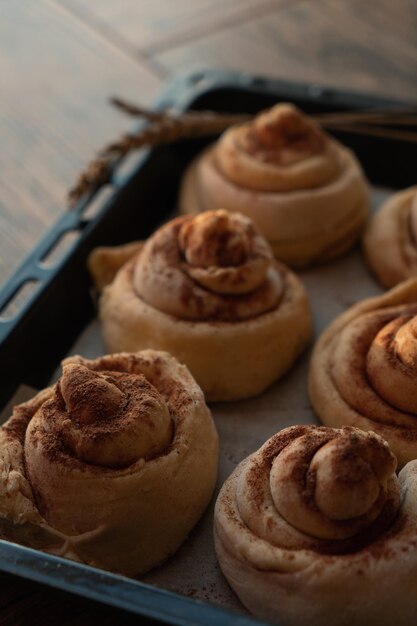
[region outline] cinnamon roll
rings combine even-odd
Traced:
[[[284,266],[275,261],[267,243],[257,232],[248,218],[220,210],[193,217],[188,216],[175,219],[158,230],[143,246],[140,252],[120,269],[112,283],[106,287],[100,301],[100,312],[105,342],[109,352],[153,348],[166,350],[187,365],[209,400],[231,400],[257,395],[286,371],[307,344],[311,331],[310,312],[306,293],[300,280]],[[93,254],[90,264],[97,272],[97,258],[105,264],[112,250],[104,249]]]
[[[388,625],[394,623],[410,626],[417,621],[417,530],[417,462],[412,462],[396,476],[396,460],[387,443],[375,433],[367,433],[352,427],[338,429],[310,426],[294,426],[279,432],[239,465],[221,489],[215,508],[215,546],[221,569],[243,604],[258,617],[292,626],[308,624],[313,626]]]
[[[340,316],[325,330],[315,346],[310,366],[309,393],[314,410],[323,423],[329,426],[353,425],[367,431],[371,429],[388,441],[401,466],[417,456],[417,277],[404,282],[385,294],[365,300],[355,305]]]
[[[211,146],[194,160],[187,170],[182,183],[179,200],[180,212],[193,213],[221,207],[229,211],[238,211],[250,217],[269,242],[277,258],[294,267],[303,267],[339,256],[348,250],[357,239],[367,219],[369,206],[367,186],[361,167],[352,152],[327,135],[316,123],[291,104],[280,104],[256,116],[253,121],[228,129],[215,144]]]
[[[135,354],[122,353],[90,360],[75,356],[64,360],[62,375],[56,385],[41,392],[28,402],[15,407],[13,414],[0,430],[0,535],[5,538],[96,566],[130,575],[142,574],[174,553],[203,513],[212,495],[217,473],[218,441],[215,427],[201,391],[186,368],[166,353],[148,350]]]
[[[417,275],[417,187],[413,187],[394,194],[379,210],[373,218],[365,232],[364,241],[364,250],[367,261],[379,280],[385,287],[389,288],[410,277]]]

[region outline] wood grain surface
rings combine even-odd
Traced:
[[[20,0],[0,3],[0,171],[0,284],[6,278],[65,207],[67,189],[81,168],[101,145],[126,127],[126,119],[108,105],[108,96],[114,93],[149,103],[163,83],[145,64],[136,62],[85,24],[58,6],[42,0]]]
[[[297,81],[318,82],[342,88],[367,91],[373,93],[417,101],[417,84],[414,78],[417,74],[417,4],[410,0],[401,0],[403,11],[398,10],[398,5],[378,1],[366,3],[359,0],[323,0],[319,2],[295,2],[257,18],[247,21],[237,29],[227,29],[212,33],[203,39],[179,45],[156,55],[157,63],[169,72],[194,70],[213,65],[253,73],[270,75]]]
[[[260,15],[269,13],[292,0],[177,0],[173,2],[166,0],[124,0],[87,3],[82,0],[58,0],[70,11],[103,32],[119,43],[150,58],[158,51],[172,48],[187,41],[194,41],[210,33],[229,28],[237,28],[241,23]]]
[[[100,146],[130,124],[108,106],[107,97],[114,93],[148,104],[165,81],[177,73],[211,67],[221,67],[301,81],[315,82],[387,95],[417,101],[417,38],[417,4],[412,0],[363,2],[359,0],[244,0],[179,0],[175,3],[168,0],[103,0],[87,3],[82,0],[21,0],[0,3],[0,133],[2,149],[0,155],[0,284],[9,276],[64,208],[66,191],[78,172]]]
[[[129,126],[129,122],[108,106],[107,97],[116,94],[147,105],[165,81],[180,72],[211,67],[228,68],[294,80],[314,82],[417,101],[417,3],[413,0],[376,0],[369,2],[357,0],[175,0],[17,0],[0,0],[0,284],[7,278],[64,208],[66,191],[80,169],[101,145]],[[0,583],[0,625],[41,624],[84,624],[137,623],[134,617],[116,616],[112,610],[92,608],[88,603],[2,575]]]

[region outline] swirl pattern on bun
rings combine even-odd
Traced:
[[[244,605],[258,617],[295,626],[303,624],[389,624],[399,610],[405,624],[411,624],[417,615],[417,602],[412,595],[417,575],[416,530],[416,463],[410,463],[397,479],[395,457],[384,440],[376,434],[349,427],[339,429],[311,426],[294,426],[279,432],[239,465],[221,489],[215,508],[215,546],[221,569]]]
[[[182,319],[197,320],[238,321],[255,317],[276,307],[283,294],[283,281],[280,271],[274,266],[272,253],[267,243],[255,230],[250,220],[238,214],[231,215],[222,210],[211,213],[203,214],[192,219],[179,218],[157,231],[144,245],[139,260],[133,268],[133,286],[138,296],[156,309]]]
[[[231,212],[238,211],[250,217],[269,242],[277,259],[296,267],[302,267],[339,256],[349,249],[357,239],[366,221],[368,213],[368,194],[365,179],[359,164],[350,151],[324,133],[317,123],[290,104],[281,104],[261,113],[250,122],[232,127],[224,132],[216,144],[210,147],[195,159],[188,169],[183,180],[179,202],[181,213],[193,213],[222,207]]]
[[[336,319],[324,332],[316,344],[311,361],[309,387],[311,402],[316,413],[323,423],[329,426],[338,427],[348,424],[362,429],[375,431],[387,440],[396,456],[400,466],[417,457],[417,279],[410,279],[383,295],[368,299],[355,305]]]
[[[375,273],[378,279],[385,287],[389,288],[406,279],[417,275],[417,187],[413,187],[394,194],[385,202],[373,218],[365,232],[364,241],[364,249],[366,257],[371,268]]]
[[[4,537],[97,566],[131,575],[143,573],[168,557],[178,548],[207,506],[216,481],[218,445],[215,427],[201,391],[187,370],[168,354],[149,350],[141,353],[105,356],[92,361],[73,356],[64,361],[62,375],[56,385],[41,392],[30,401],[16,407],[12,416],[0,430],[0,530]]]
[[[258,394],[285,372],[307,344],[311,331],[311,321],[307,296],[301,281],[283,265],[275,261],[269,245],[245,216],[218,210],[199,215],[176,218],[158,230],[143,245],[140,251],[119,270],[112,283],[105,288],[99,304],[105,342],[109,352],[150,348],[167,350],[187,365],[209,400],[233,400]],[[110,249],[98,250],[91,256],[90,265],[96,275],[107,274],[99,266],[105,266],[112,253]]]

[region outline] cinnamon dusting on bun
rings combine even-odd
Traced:
[[[176,550],[198,520],[209,501],[215,483],[218,451],[217,434],[202,393],[187,369],[166,352],[147,350],[140,353],[118,353],[90,360],[75,356],[64,360],[62,376],[57,383],[16,408],[5,426],[0,429],[1,453],[0,525],[3,537],[102,568],[134,575],[145,572],[168,557]]]
[[[246,132],[241,134],[238,140],[240,147],[248,153],[266,163],[285,165],[293,163],[310,155],[319,154],[324,150],[326,139],[324,132],[312,119],[305,116],[294,106],[290,104],[281,104],[258,115],[252,125],[248,125]]]
[[[140,297],[159,310],[182,319],[201,321],[211,320],[226,321],[238,321],[254,318],[278,306],[284,292],[284,272],[273,259],[272,253],[266,241],[257,233],[250,220],[241,215],[219,210],[205,213],[194,218],[186,217],[174,220],[157,231],[146,243],[133,268],[133,286]]]
[[[175,386],[165,382],[162,394],[149,382],[143,374],[108,370],[96,371],[89,369],[88,362],[67,361],[63,368],[63,374],[52,395],[39,409],[26,434],[26,450],[41,444],[51,460],[73,464],[74,459],[90,464],[111,468],[126,467],[142,459],[149,460],[168,450],[174,434],[173,421],[163,394],[169,395]],[[173,398],[172,408],[178,408],[178,400]],[[176,390],[176,397],[182,394]]]
[[[362,549],[369,537],[375,537],[377,532],[383,532],[396,516],[400,504],[398,487],[395,475],[396,461],[385,442],[373,433],[366,433],[350,427],[339,430],[310,426],[287,428],[273,437],[256,453],[248,460],[241,474],[236,494],[240,515],[249,528],[263,539],[283,548],[294,549],[309,549],[325,554],[342,554]]]
[[[214,165],[225,179],[242,189],[257,191],[262,193],[297,192],[304,189],[314,189],[327,184],[340,173],[341,165],[339,152],[333,140],[311,119],[291,104],[283,103],[260,113],[251,122],[238,126],[232,127],[223,134],[213,152]]]

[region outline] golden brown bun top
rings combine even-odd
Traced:
[[[0,529],[3,537],[97,566],[132,575],[146,571],[172,554],[190,531],[207,504],[214,486],[217,464],[217,434],[202,392],[187,369],[167,352],[145,350],[140,352],[107,355],[91,360],[74,355],[63,362],[62,376],[55,385],[40,392],[32,399],[15,407],[12,416],[0,429],[0,467]]]
[[[324,424],[334,427],[351,425],[376,432],[387,441],[397,458],[399,468],[417,457],[417,404],[416,400],[417,384],[417,278],[411,278],[385,293],[356,303],[335,319],[325,330],[317,342],[312,355],[309,377],[309,393],[312,404],[317,415]]]
[[[270,439],[251,459],[240,478],[237,493],[238,504],[241,515],[247,526],[256,534],[276,546],[291,549],[311,549],[325,553],[345,553],[374,538],[393,521],[400,505],[396,473],[396,460],[385,441],[378,435],[350,427],[335,429],[311,426],[298,426],[285,429]],[[272,508],[267,506],[270,497]]]
[[[40,407],[37,418],[43,420],[44,430],[40,430],[40,435],[48,439],[51,433],[55,442],[57,438],[81,461],[107,467],[126,467],[141,458],[147,460],[167,449],[172,438],[172,424],[168,408],[164,399],[154,386],[141,374],[112,371],[94,371],[82,364],[71,362],[63,366],[63,373],[55,389],[54,396]]]
[[[383,285],[388,288],[392,287],[404,280],[417,275],[417,187],[413,186],[393,193],[382,205],[372,218],[366,230],[363,242],[365,254],[370,265]]]
[[[124,354],[106,356],[92,361],[78,357],[71,357],[64,361],[62,375],[45,400],[38,407],[29,424],[25,420],[25,414],[16,413],[3,428],[5,432],[18,437],[25,446],[26,455],[32,454],[41,446],[53,460],[67,464],[69,468],[85,463],[102,468],[121,469],[129,466],[142,459],[149,460],[168,451],[175,433],[175,421],[183,408],[193,402],[186,387],[169,376],[170,361],[165,358],[165,353],[148,351],[142,355]]]
[[[416,395],[417,391],[417,304],[405,304],[400,306],[376,309],[359,315],[343,328],[337,338],[337,344],[333,349],[331,369],[333,381],[345,402],[366,417],[378,423],[394,426],[410,428],[410,438],[416,429],[415,418],[417,411]],[[405,429],[402,436],[408,437]]]
[[[182,319],[236,321],[253,318],[276,307],[282,297],[284,289],[282,271],[274,261],[272,252],[266,240],[257,232],[250,219],[237,213],[231,214],[222,210],[205,212],[195,217],[181,217],[173,220],[158,230],[146,243],[137,256],[132,268],[132,281],[136,293],[148,303],[159,310]]]
[[[265,192],[284,192],[319,187],[330,181],[338,172],[340,168],[339,156],[333,140],[325,134],[319,125],[293,105],[283,103],[261,113],[250,122],[225,131],[218,143],[215,156],[218,167],[225,177],[240,187]]]

